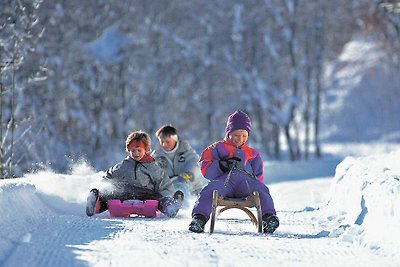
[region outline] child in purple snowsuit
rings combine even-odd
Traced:
[[[273,201],[270,195],[269,190],[263,182],[263,162],[258,152],[254,149],[249,147],[245,144],[251,129],[251,122],[249,116],[244,112],[237,110],[228,117],[227,124],[225,130],[226,135],[224,139],[213,144],[206,148],[202,153],[199,163],[203,176],[211,181],[202,190],[192,212],[192,221],[189,226],[189,230],[197,233],[204,232],[204,226],[209,219],[212,209],[212,195],[214,190],[217,190],[220,196],[235,197],[244,197],[250,195],[251,192],[258,191],[260,196],[263,222],[263,232],[272,234],[279,225],[279,220],[276,214]]]

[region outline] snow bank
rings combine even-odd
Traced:
[[[10,251],[19,244],[31,241],[30,240],[30,233],[39,225],[41,220],[48,215],[49,211],[43,203],[38,197],[35,186],[15,179],[11,182],[7,181],[0,181],[0,212],[1,216],[0,225],[0,260],[8,256]]]
[[[400,150],[387,154],[356,158],[352,157],[348,157],[337,166],[335,176],[332,181],[329,201],[323,211],[331,227],[330,236],[339,238],[345,241],[358,244],[373,249],[379,249],[380,247],[393,248],[397,247],[396,243],[400,238],[400,231],[398,231],[400,223]]]
[[[96,173],[92,168],[83,163],[74,165],[71,170],[71,174],[57,174],[50,171],[44,171],[33,174],[28,174],[24,178],[0,180],[0,266],[3,259],[9,256],[11,251],[22,243],[30,243],[32,233],[45,222],[52,221],[59,214],[75,214],[86,216],[84,207],[87,195],[90,189],[98,185],[102,174],[101,172]]]

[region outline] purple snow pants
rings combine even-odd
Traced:
[[[204,215],[208,222],[212,209],[212,200],[213,190],[217,190],[219,195],[219,196],[234,197],[245,197],[251,194],[251,192],[258,191],[260,196],[262,214],[276,214],[272,197],[270,195],[268,187],[263,183],[242,173],[242,172],[236,170],[232,172],[230,179],[226,186],[224,184],[226,179],[215,180],[211,181],[204,187],[200,193],[198,200],[196,202],[191,215],[198,214]]]

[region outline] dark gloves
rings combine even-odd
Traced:
[[[236,157],[230,157],[232,158],[223,159],[219,160],[219,165],[220,169],[224,172],[227,172],[236,167],[237,162],[240,162],[241,160],[240,158]]]

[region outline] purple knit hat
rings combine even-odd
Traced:
[[[240,129],[246,130],[249,134],[251,130],[251,121],[248,115],[240,110],[237,110],[229,116],[227,122],[225,130],[226,137],[227,136],[233,131]]]

